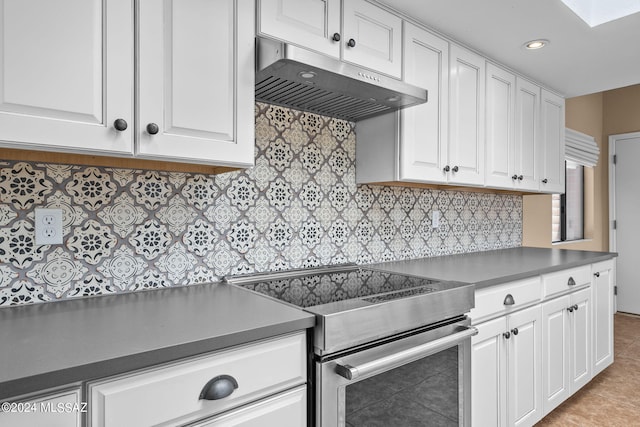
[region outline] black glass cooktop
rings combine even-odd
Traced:
[[[249,283],[242,283],[243,287],[272,297],[303,308],[358,298],[371,303],[378,303],[427,293],[437,290],[427,285],[437,283],[432,280],[355,267],[336,271],[325,271],[291,277],[259,280]]]

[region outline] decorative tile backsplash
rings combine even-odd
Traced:
[[[0,307],[62,299],[216,281],[225,275],[305,267],[349,262],[366,263],[521,246],[522,234],[522,196],[365,185],[355,185],[355,136],[353,123],[265,104],[256,104],[256,166],[250,169],[211,176],[194,174],[6,161],[0,161]],[[35,246],[34,211],[36,207],[63,208],[64,245]],[[431,219],[433,210],[441,211],[440,228],[432,228]]]

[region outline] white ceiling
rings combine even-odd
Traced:
[[[571,11],[561,0],[382,0],[385,4],[474,49],[569,97],[583,95],[640,83],[640,13],[621,18],[592,28]],[[532,39],[546,39],[550,41],[550,45],[538,50],[526,50],[521,46]]]

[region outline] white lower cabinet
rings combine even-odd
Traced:
[[[542,408],[540,399],[541,381],[541,315],[539,305],[477,325],[479,333],[472,340],[472,424],[481,426],[532,425],[542,417]]]
[[[614,328],[613,324],[614,306],[614,261],[611,260],[593,264],[592,269],[593,274],[592,281],[593,333],[593,347],[592,368],[594,376],[613,363],[614,354],[613,349],[613,334]]]
[[[601,371],[613,362],[613,291],[615,272],[613,260],[609,260],[476,290],[475,300],[476,306],[469,314],[479,332],[472,340],[472,425],[485,426],[532,426],[592,379],[595,374]]]
[[[206,425],[255,425],[256,419],[261,413],[279,422],[271,425],[295,426],[300,425],[300,419],[306,420],[306,349],[304,332],[294,334],[219,351],[208,355],[94,382],[87,384],[87,397],[89,404],[88,425],[104,427],[149,426],[153,425],[174,426],[183,425],[219,415],[219,418],[210,418]],[[295,390],[293,395],[286,393]]]
[[[9,406],[6,411],[4,407],[0,412],[0,426],[23,427],[37,427],[41,426],[54,427],[80,427],[82,416],[86,408],[81,401],[80,387],[75,389],[67,390],[33,397],[7,399],[6,402],[10,402]]]
[[[543,321],[543,403],[546,414],[552,410],[591,379],[591,308],[590,304],[591,290],[589,288],[542,303]]]

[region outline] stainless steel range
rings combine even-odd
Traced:
[[[293,305],[316,315],[317,322],[314,331],[314,373],[311,382],[315,382],[315,422],[317,426],[391,426],[470,425],[470,337],[477,332],[465,315],[474,305],[474,290],[471,284],[426,279],[350,265],[231,277],[225,281]]]

